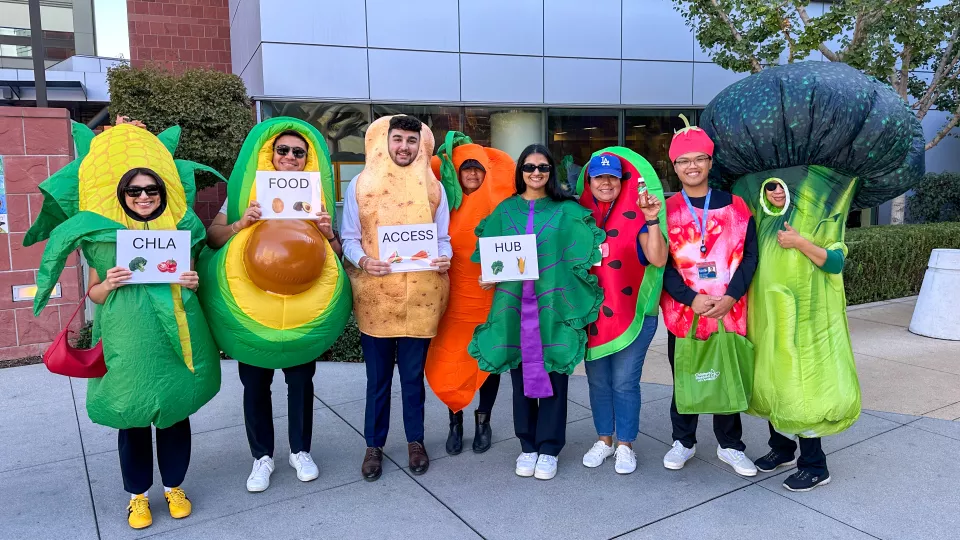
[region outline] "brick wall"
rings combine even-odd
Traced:
[[[25,233],[41,208],[42,197],[36,186],[73,159],[73,143],[70,131],[69,112],[63,109],[0,107],[0,154],[3,158],[10,234],[0,234],[0,361],[41,355],[75,310],[81,298],[81,278],[77,253],[71,256],[60,278],[62,298],[52,299],[39,317],[34,318],[32,302],[13,302],[12,286],[34,284],[45,242],[25,249],[22,244]],[[84,324],[82,311],[74,322],[75,330]]]
[[[227,0],[127,0],[131,61],[133,66],[138,67],[151,62],[163,65],[178,70],[188,67],[205,67],[231,73],[229,8]]]
[[[226,183],[218,182],[217,185],[198,191],[194,206],[195,212],[203,223],[208,226],[216,216],[226,198]]]

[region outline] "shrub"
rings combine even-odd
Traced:
[[[932,249],[939,248],[960,249],[960,222],[914,225],[882,226],[848,230],[846,240],[849,250],[844,271],[844,282],[848,304],[853,305],[915,295],[919,292]]]
[[[351,314],[346,327],[343,332],[328,351],[323,354],[318,360],[323,361],[354,362],[363,362],[363,357],[360,342],[360,333],[354,316]]]
[[[84,324],[77,333],[73,346],[78,349],[89,349],[93,347],[92,338],[92,328],[93,324],[92,321]]]
[[[927,173],[923,179],[913,190],[913,194],[908,197],[907,214],[910,223],[919,223],[952,222],[960,221],[960,173]]]
[[[159,67],[134,68],[124,65],[109,70],[107,75],[111,100],[109,111],[112,118],[122,115],[144,122],[151,132],[158,133],[171,126],[178,125],[182,128],[182,136],[175,157],[195,161],[212,167],[225,176],[229,176],[243,142],[254,122],[253,113],[244,83],[238,76],[205,69],[189,69],[178,75]],[[213,185],[218,179],[211,174],[197,171],[197,188],[201,189]]]

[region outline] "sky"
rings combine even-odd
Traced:
[[[96,39],[97,55],[103,57],[117,57],[130,58],[126,0],[93,0],[96,30]]]

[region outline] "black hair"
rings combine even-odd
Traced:
[[[412,116],[402,115],[391,117],[388,133],[395,129],[413,132],[420,134],[422,127],[422,122],[418,119]]]
[[[576,201],[575,197],[564,189],[560,183],[558,176],[554,158],[547,147],[541,144],[534,143],[528,146],[522,151],[517,161],[515,177],[515,189],[517,194],[521,194],[525,192],[527,187],[523,179],[522,167],[528,156],[535,154],[540,154],[545,156],[551,168],[545,188],[547,196],[554,201],[559,202],[567,200]]]
[[[121,206],[126,215],[137,221],[144,222],[148,222],[153,220],[160,216],[165,210],[167,205],[167,196],[165,184],[159,175],[151,169],[147,168],[135,168],[126,172],[121,178],[117,187],[117,196]],[[159,189],[160,203],[155,211],[146,217],[141,216],[132,209],[127,206],[125,198],[125,189],[129,187],[134,178],[140,175],[144,175],[153,178]]]
[[[282,137],[287,136],[291,136],[295,137],[299,139],[303,142],[305,146],[305,150],[309,150],[309,144],[304,135],[295,130],[285,130],[276,136],[273,142],[273,147],[275,148],[278,140]]]

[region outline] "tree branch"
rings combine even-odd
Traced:
[[[839,55],[827,47],[823,42],[818,45],[818,49],[824,56],[824,57],[833,62],[839,62],[840,60]],[[809,25],[811,20],[804,5],[795,5],[795,8],[805,26]]]
[[[743,38],[729,17],[719,5],[718,0],[709,0],[720,17],[726,24],[730,30],[736,42],[741,43],[743,42]],[[753,73],[758,73],[763,70],[762,66],[754,54],[750,54],[750,61]]]
[[[940,94],[939,88],[944,79],[947,74],[952,73],[953,69],[960,63],[960,49],[952,59],[948,60],[960,36],[960,25],[954,31],[950,38],[944,51],[941,56],[942,60],[931,80],[926,91],[915,106],[917,118],[922,120],[933,106]]]
[[[935,147],[939,142],[948,135],[951,130],[957,126],[960,121],[960,103],[953,112],[953,116],[941,130],[937,133],[935,137],[928,142],[925,146],[925,150],[929,150]]]
[[[913,54],[911,45],[904,45],[900,55],[901,59],[901,66],[898,74],[897,75],[897,85],[894,87],[904,102],[908,102],[908,89],[910,65]]]

